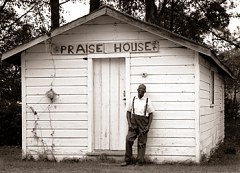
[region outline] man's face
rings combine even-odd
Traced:
[[[140,99],[144,96],[145,90],[142,88],[138,88],[137,92],[138,90],[138,96]]]

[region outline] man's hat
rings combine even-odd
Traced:
[[[144,90],[146,93],[146,86],[144,84],[140,84],[138,87],[139,90],[140,88]]]

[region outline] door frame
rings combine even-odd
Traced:
[[[127,104],[130,97],[130,57],[131,59],[130,53],[122,53],[120,54],[91,54],[87,55],[88,67],[88,152],[94,152],[95,141],[94,140],[94,115],[93,111],[94,107],[93,102],[94,97],[93,88],[93,59],[98,58],[110,58],[108,59],[115,58],[124,58],[125,60],[125,78],[126,102]]]

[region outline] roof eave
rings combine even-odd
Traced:
[[[232,78],[235,78],[232,72],[218,59],[216,54],[212,50],[205,46],[195,42],[191,40],[169,31],[156,25],[142,21],[140,21],[137,19],[127,14],[122,13],[115,10],[109,9],[107,9],[107,15],[114,17],[121,21],[125,22],[136,27],[140,27],[144,30],[149,32],[153,34],[164,38],[169,40],[173,42],[184,46],[195,51],[196,51],[209,57],[227,74]]]
[[[69,30],[88,22],[94,19],[103,15],[107,15],[114,18],[127,23],[132,26],[139,27],[148,32],[153,34],[164,38],[193,50],[205,55],[209,57],[224,71],[231,77],[234,78],[234,76],[228,68],[218,59],[216,55],[212,50],[205,46],[195,42],[191,40],[174,33],[171,32],[163,28],[153,24],[148,23],[144,21],[141,21],[127,14],[118,11],[108,6],[103,6],[97,10],[92,13],[91,13],[73,21],[58,28],[54,30],[47,34],[33,40],[25,44],[19,46],[2,54],[2,58],[0,59],[4,60],[15,55],[20,53],[33,46],[40,43]]]
[[[35,45],[48,39],[49,38],[50,38],[49,36],[45,35],[44,35],[29,42],[21,45],[13,49],[3,53],[2,56],[2,60],[6,60],[6,59],[11,57],[26,50],[27,49]]]
[[[60,34],[76,27],[87,22],[105,14],[106,14],[106,8],[102,7],[100,9],[94,12],[84,16],[67,24],[60,27],[56,29],[51,31],[51,32],[37,38],[27,43],[21,45],[13,49],[3,53],[2,56],[2,60],[5,60],[10,57],[15,55],[16,54],[20,53],[33,46],[49,39]]]
[[[230,77],[233,79],[236,79],[235,75],[232,73],[230,69],[219,60],[215,52],[211,50],[211,55],[210,56],[215,63]]]

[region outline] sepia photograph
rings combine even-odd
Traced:
[[[91,172],[104,173],[110,172],[117,173],[159,173],[218,173],[240,173],[240,118],[240,1],[236,0],[0,0],[0,173],[41,173],[61,173],[72,172],[87,173]]]

